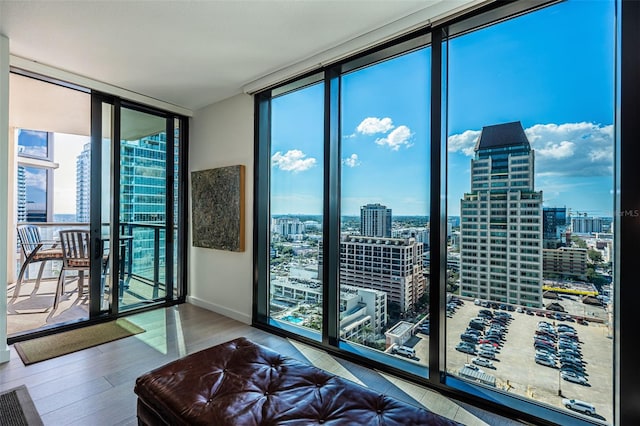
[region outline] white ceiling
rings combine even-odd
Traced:
[[[258,79],[306,60],[312,59],[350,41],[367,39],[397,29],[398,24],[437,16],[479,1],[461,0],[224,0],[194,1],[183,0],[165,1],[54,1],[50,0],[16,1],[0,0],[0,32],[9,38],[11,54],[192,110],[208,105],[241,92],[243,87]]]

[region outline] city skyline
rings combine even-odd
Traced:
[[[612,16],[610,2],[568,2],[518,18],[517,22],[508,21],[452,39],[445,45],[448,57],[447,94],[448,175],[447,216],[459,216],[460,200],[468,189],[473,148],[482,127],[520,120],[536,156],[536,191],[543,191],[543,206],[548,207],[566,207],[595,216],[613,216],[614,89],[613,34],[609,34],[610,23],[605,17]],[[429,215],[429,80],[430,46],[343,76],[341,107],[342,216],[357,216],[360,205],[379,203],[394,209],[394,216]],[[323,87],[321,83],[274,99],[273,104],[272,155],[272,214],[322,214],[323,132]],[[558,29],[563,35],[541,30],[541,21]],[[567,24],[562,18],[566,12],[578,17]]]

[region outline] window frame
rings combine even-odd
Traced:
[[[281,94],[282,87],[292,90],[299,87],[295,83],[316,74],[317,70],[255,95],[254,206],[254,249],[253,326],[275,334],[298,340],[337,356],[390,373],[435,390],[447,396],[467,401],[507,417],[542,424],[562,424],[569,420],[585,424],[595,423],[554,408],[541,405],[531,400],[486,388],[446,374],[445,320],[446,316],[446,186],[446,81],[443,77],[447,60],[443,42],[446,38],[500,22],[554,4],[558,1],[535,2],[526,0],[487,5],[465,14],[458,15],[332,64],[319,67],[320,72],[324,72],[325,92],[325,165],[323,247],[323,276],[324,306],[322,343],[270,325],[268,315],[268,286],[270,135],[270,100],[274,93]],[[431,338],[429,352],[429,375],[375,354],[352,351],[344,341],[340,341],[338,328],[340,232],[340,75],[391,57],[385,57],[385,51],[398,55],[411,51],[400,46],[430,34],[432,51],[431,68],[431,230],[431,262],[430,279]],[[640,121],[634,115],[640,108],[640,82],[636,79],[640,72],[640,27],[634,24],[640,20],[640,2],[616,2],[616,59],[615,168],[616,212],[632,212],[614,217],[615,237],[614,359],[613,424],[627,424],[640,422],[640,408],[633,399],[640,391],[640,370],[634,367],[635,352],[631,330],[620,327],[622,322],[629,323],[634,319],[634,300],[640,300],[640,287],[628,285],[622,298],[620,281],[631,281],[636,274],[632,267],[636,253],[640,253],[640,221],[635,213],[640,202],[640,191],[622,191],[621,188],[632,188],[640,179],[640,170],[635,163],[640,156],[640,147],[630,143],[622,147],[622,140],[636,141],[640,136]]]

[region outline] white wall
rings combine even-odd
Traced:
[[[253,240],[253,198],[254,112],[253,96],[241,94],[194,112],[190,127],[189,172],[209,169],[223,166],[244,165],[246,170],[245,181],[245,252],[234,252],[194,247],[189,242],[189,277],[188,302],[249,324],[251,323],[252,302]],[[191,198],[191,186],[189,181],[189,198]],[[192,217],[190,210],[188,223]]]

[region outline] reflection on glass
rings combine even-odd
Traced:
[[[173,186],[174,196],[172,208],[173,208],[173,217],[174,223],[173,234],[173,289],[174,291],[173,298],[176,299],[180,297],[181,290],[178,279],[178,264],[178,248],[179,244],[178,235],[179,213],[179,192],[180,170],[179,166],[180,162],[180,139],[181,135],[179,119],[174,119],[174,126],[175,130],[174,135],[174,182]]]
[[[322,270],[320,252],[322,233],[323,215],[323,84],[318,84],[272,99],[271,194],[270,271],[270,317],[295,332],[319,339],[322,326]]]
[[[341,120],[343,132],[341,143],[342,160],[340,270],[340,339],[366,346],[402,359],[408,359],[424,365],[428,364],[429,328],[428,297],[428,253],[429,231],[429,82],[430,48],[422,49],[342,76]]]
[[[165,297],[165,270],[166,188],[166,122],[164,118],[128,109],[122,107],[120,153],[120,257],[120,309],[128,309],[149,301],[159,300]]]
[[[48,159],[50,155],[49,150],[49,133],[45,131],[40,131],[24,129],[19,129],[18,134],[18,155],[28,157],[43,159]]]
[[[18,222],[47,222],[48,212],[47,199],[48,201],[48,170],[43,168],[18,165]]]
[[[112,169],[106,165],[111,164],[111,153],[112,149],[111,126],[106,126],[102,130],[102,150],[101,154],[102,158],[101,181],[101,234],[103,237],[103,255],[107,258],[104,260],[105,264],[102,270],[103,277],[101,283],[101,310],[105,311],[109,310],[111,298],[111,291],[113,288],[113,276],[108,272],[113,270],[113,262],[117,262],[119,257],[119,252],[111,250],[110,244],[108,239],[111,234],[111,195]],[[106,103],[102,103],[102,111],[103,123],[111,123],[113,118],[113,105]],[[89,212],[87,208],[86,217],[86,221],[88,221]],[[89,157],[84,160],[89,162]]]
[[[613,3],[570,1],[454,38],[448,41],[448,208],[449,220],[448,261],[449,297],[463,300],[462,307],[451,306],[447,322],[447,370],[451,374],[539,402],[562,408],[573,414],[582,411],[567,400],[583,400],[593,407],[591,415],[608,422],[613,422],[613,342],[611,338],[613,233],[613,54]],[[551,35],[544,28],[563,28]]]

